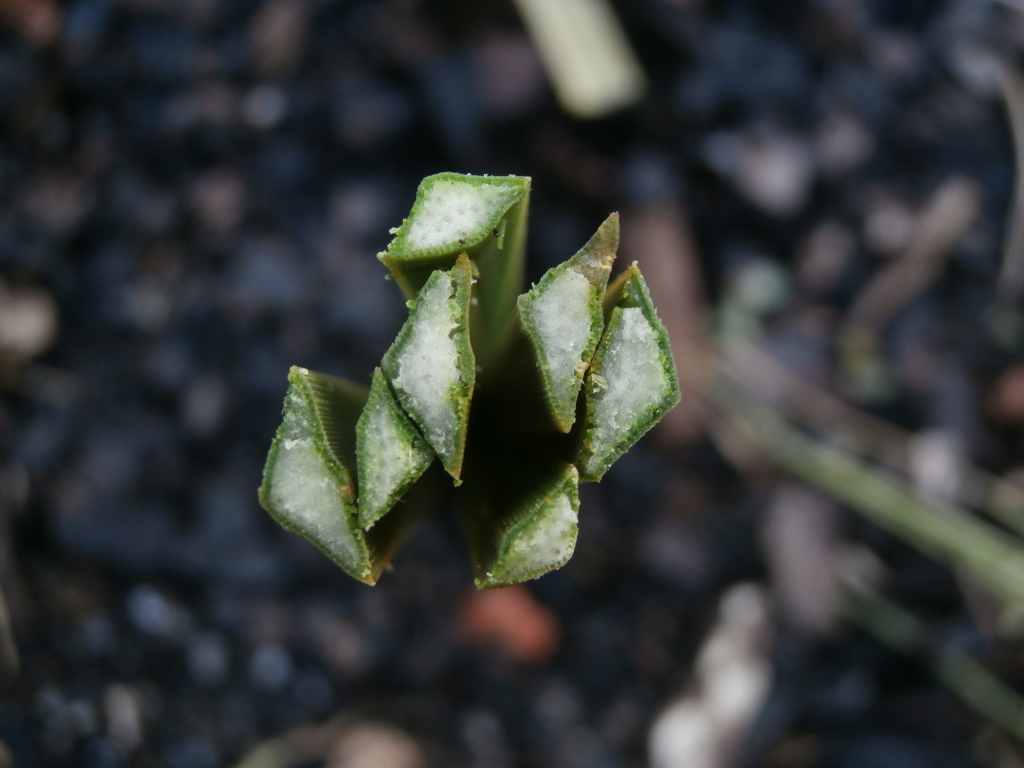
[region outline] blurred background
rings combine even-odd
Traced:
[[[1017,164],[1024,163],[1024,4],[1002,0],[283,0],[0,0],[0,767],[167,768],[755,768],[1021,768],[1024,706],[1013,685],[1024,682],[1024,363],[1024,198]],[[672,339],[685,393],[679,408],[583,495],[577,552],[567,567],[522,587],[476,594],[455,513],[447,502],[416,528],[377,588],[361,586],[260,510],[255,494],[292,363],[366,382],[406,316],[403,301],[375,257],[410,207],[420,178],[441,171],[533,176],[528,278],[571,256],[612,209],[623,213],[619,267],[639,259]]]

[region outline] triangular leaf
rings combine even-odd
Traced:
[[[581,443],[576,462],[582,481],[598,481],[612,464],[680,400],[679,384],[667,333],[658,318],[639,268],[634,264],[608,289],[605,305],[608,317],[604,333],[587,375],[583,405],[584,415]]]
[[[516,299],[524,278],[524,261],[530,182],[528,177],[506,176],[476,176],[442,172],[421,181],[411,213],[395,231],[395,239],[379,257],[389,269],[407,297],[412,298],[420,291],[434,270],[449,270],[461,254],[469,255],[474,267],[474,296],[477,300],[471,314],[472,335],[478,365],[486,372],[503,356],[514,317]]]
[[[260,493],[260,503],[282,526],[307,538],[347,572],[361,581],[371,582],[373,571],[362,534],[356,523],[356,494],[351,461],[356,419],[366,399],[366,391],[338,379],[293,366],[289,376],[289,388],[284,405],[284,418],[269,452]]]
[[[368,399],[357,426],[359,494],[358,503],[358,519],[360,527],[369,528],[388,512],[401,497],[429,466],[435,455],[396,401],[382,372],[378,368],[375,372]]]
[[[468,321],[472,279],[470,261],[463,254],[449,272],[435,271],[414,300],[410,301],[410,316],[383,360],[382,368],[396,395],[398,402],[413,421],[452,477],[459,480],[464,453],[470,404],[475,380],[475,360],[469,337]]]
[[[602,302],[619,240],[618,214],[612,214],[601,226],[587,244],[569,260],[547,272],[537,285],[517,299],[521,326],[530,341],[542,379],[548,410],[556,426],[563,432],[569,432],[576,418],[577,400],[587,368],[595,352],[604,327]]]

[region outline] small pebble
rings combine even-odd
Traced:
[[[704,158],[715,171],[731,179],[738,192],[754,206],[770,216],[781,218],[792,216],[804,207],[807,202],[816,171],[814,154],[809,144],[799,136],[772,131],[757,131],[742,134],[730,131],[713,134],[705,141]]]
[[[288,77],[298,68],[306,51],[310,13],[309,4],[303,0],[267,0],[254,15],[250,24],[250,35],[257,71],[265,77]]]
[[[242,114],[246,123],[259,130],[269,130],[280,124],[287,115],[288,107],[288,95],[283,89],[275,85],[264,84],[255,87],[246,93],[242,102]]]
[[[249,679],[255,687],[271,692],[278,692],[288,685],[293,673],[293,663],[289,652],[282,646],[268,643],[260,646],[254,651],[250,658],[248,667]]]
[[[96,708],[93,703],[85,699],[80,699],[69,703],[67,710],[67,715],[69,723],[78,736],[89,736],[96,732],[99,726]]]
[[[23,358],[30,358],[42,354],[55,343],[59,326],[57,305],[49,292],[38,288],[8,286],[0,276],[0,355],[7,353]]]
[[[795,214],[806,205],[815,171],[813,156],[804,140],[795,137],[780,135],[754,141],[746,146],[741,155],[734,178],[738,191],[757,207],[772,216],[783,218]]]
[[[93,189],[83,178],[57,173],[40,176],[29,182],[22,198],[21,204],[26,215],[53,234],[60,236],[68,236],[74,233],[82,223],[93,205]]]
[[[749,312],[759,315],[764,315],[777,310],[784,305],[791,295],[790,273],[776,261],[768,258],[756,256],[746,260],[731,280],[730,294],[735,302]]]
[[[814,228],[798,249],[797,280],[804,289],[816,294],[825,293],[833,287],[855,255],[857,244],[853,232],[842,223],[833,220],[824,222]]]
[[[111,738],[127,752],[132,752],[142,744],[144,736],[141,696],[133,687],[118,683],[107,686],[103,696],[103,708],[108,732]]]
[[[230,650],[228,644],[221,634],[213,632],[203,632],[190,639],[186,651],[187,665],[190,677],[195,684],[203,688],[213,688],[222,685],[228,677],[230,669]]]
[[[165,598],[159,591],[148,585],[136,586],[129,594],[126,603],[126,607],[129,619],[136,628],[145,633],[166,639],[172,639],[181,635],[187,625],[187,618],[180,609]]]
[[[996,381],[991,390],[988,398],[987,407],[989,413],[994,419],[1005,424],[1014,425],[1024,425],[1024,365],[1017,365],[1004,372]]]
[[[512,758],[507,747],[500,720],[493,712],[485,709],[474,709],[463,715],[461,725],[462,740],[473,758],[473,768],[503,768],[512,764]]]
[[[914,235],[917,224],[915,214],[906,206],[893,200],[881,200],[868,211],[863,226],[863,239],[868,248],[883,255],[897,255],[908,247]]]
[[[214,234],[226,234],[234,230],[240,223],[247,207],[247,192],[245,184],[238,174],[228,169],[217,169],[206,172],[196,180],[191,189],[191,206],[199,222]]]
[[[332,747],[325,768],[422,768],[425,764],[423,753],[416,741],[405,732],[392,726],[380,723],[365,722],[353,725],[342,734]]]
[[[297,702],[313,716],[321,716],[329,712],[334,702],[334,693],[330,682],[322,673],[315,669],[308,669],[297,675],[293,685],[292,691]]]
[[[216,432],[226,413],[231,394],[227,384],[220,377],[207,375],[198,378],[190,383],[185,391],[181,410],[183,423],[190,432],[200,437],[208,437]]]
[[[863,122],[849,114],[838,113],[830,116],[819,128],[814,139],[814,148],[818,163],[824,173],[831,175],[839,175],[849,173],[865,162],[874,150],[875,140],[870,130]]]
[[[510,587],[470,592],[463,602],[460,614],[461,633],[470,642],[496,645],[513,658],[526,664],[539,664],[548,660],[557,652],[561,631],[556,615],[536,600],[525,585],[516,585]]]
[[[546,82],[544,71],[535,49],[527,36],[520,34],[490,34],[480,38],[473,52],[473,56],[480,98],[485,109],[491,117],[509,117],[522,115],[540,104],[545,94]]]

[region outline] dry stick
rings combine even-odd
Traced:
[[[769,408],[761,405],[734,380],[724,373],[709,387],[709,397],[725,417],[778,466],[854,508],[876,523],[948,566],[961,566],[975,574],[1011,611],[1007,618],[1015,622],[1024,608],[1024,551],[1014,537],[952,505],[921,501],[904,482],[884,476],[843,451],[806,435],[784,421]]]
[[[839,578],[839,595],[838,608],[845,617],[899,652],[916,655],[929,650],[926,627],[916,617],[890,601],[870,586],[872,574],[854,566],[854,561],[848,559],[844,566],[841,558],[835,573]],[[1024,699],[973,658],[956,647],[947,645],[931,653],[931,668],[937,678],[961,698],[965,704],[1018,739],[1024,740]],[[752,429],[741,429],[745,439],[752,439],[766,455],[765,441],[752,437]],[[717,398],[720,409],[729,396]],[[740,419],[736,412],[733,416],[733,424]],[[813,483],[828,490],[827,484]]]
[[[18,677],[21,672],[20,656],[15,639],[7,601],[4,593],[0,589],[0,673],[8,677]]]
[[[976,219],[980,211],[981,191],[975,181],[962,177],[954,177],[945,181],[931,197],[920,216],[916,232],[910,247],[904,256],[874,277],[857,298],[846,319],[848,327],[863,332],[877,333],[911,300],[927,287],[938,275],[945,263],[945,258]]]
[[[537,49],[559,101],[565,110],[581,118],[598,118],[640,101],[646,89],[646,77],[608,0],[515,0],[515,4]]]
[[[998,280],[999,297],[1008,302],[1016,301],[1024,291],[1024,78],[1010,65],[1006,64],[1001,67],[999,84],[1008,114],[1013,142],[1016,167],[1014,194],[1009,214],[1008,235],[1004,243],[1001,268]]]
[[[955,646],[948,645],[932,650],[929,655],[933,672],[939,680],[952,690],[970,707],[1018,739],[1024,741],[1024,698],[1007,686],[974,658]],[[920,620],[867,585],[848,581],[844,584],[842,606],[845,615],[888,646],[903,653],[916,655],[929,649],[927,628]]]
[[[816,429],[841,436],[844,447],[863,456],[872,456],[896,463],[898,468],[905,471],[912,436],[909,432],[868,414],[837,399],[791,371],[758,346],[742,342],[730,342],[722,366],[765,402]],[[1024,490],[1008,481],[993,475],[965,461],[961,467],[962,481],[958,490],[958,502],[983,511],[1024,537]]]

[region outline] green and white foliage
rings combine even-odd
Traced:
[[[607,284],[618,243],[618,217],[613,213],[579,252],[547,273],[521,297],[530,179],[522,177],[480,177],[445,173],[424,179],[411,211],[380,258],[409,300],[409,318],[373,376],[370,390],[295,366],[290,373],[282,423],[270,449],[260,492],[260,503],[285,527],[306,537],[353,577],[374,584],[418,510],[434,455],[456,485],[478,588],[491,588],[535,578],[566,563],[576,544],[580,480],[599,480],[610,465],[679,400],[678,381],[667,338],[635,264],[609,288]]]
[[[358,461],[358,481],[361,492],[358,498],[358,521],[360,526],[368,529],[389,511],[410,487],[429,467],[435,454],[396,400],[381,370],[377,369],[374,374],[368,399],[357,424],[356,432]]]
[[[522,326],[534,349],[538,368],[542,376],[546,401],[551,415],[559,430],[569,433],[576,417],[576,404],[586,371],[594,354],[604,326],[602,306],[604,295],[619,239],[618,216],[614,214],[605,221],[587,244],[568,261],[548,271],[539,283],[518,299],[518,308]]]
[[[590,365],[584,402],[585,419],[582,443],[577,460],[582,480],[598,481],[612,464],[680,400],[679,385],[667,333],[657,316],[645,282],[637,265],[633,264],[608,291],[605,302],[607,318],[603,335]]]
[[[410,316],[382,363],[383,371],[394,390],[398,400],[453,478],[459,480],[464,453],[470,405],[475,377],[475,361],[469,333],[469,312],[472,276],[469,259],[463,254],[449,272],[435,270],[414,299],[410,300]]]

